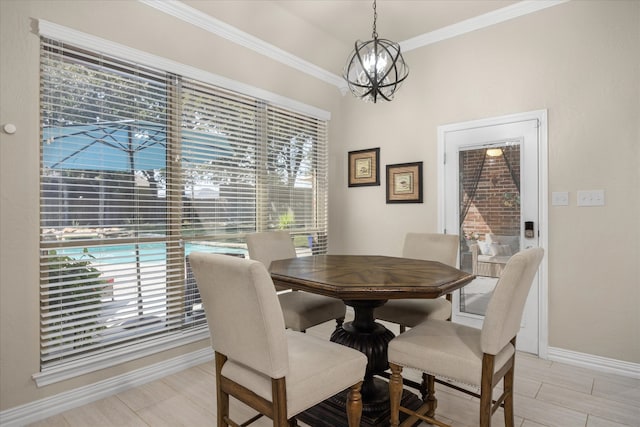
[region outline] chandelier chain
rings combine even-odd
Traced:
[[[372,35],[373,39],[377,39],[378,37],[376,26],[377,16],[376,0],[374,0],[373,3],[374,18],[373,23],[373,30]]]

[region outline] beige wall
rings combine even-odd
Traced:
[[[384,254],[399,254],[405,231],[435,231],[437,226],[437,129],[440,125],[548,108],[549,191],[570,191],[570,207],[549,207],[548,235],[549,239],[549,346],[631,362],[640,363],[640,228],[637,224],[640,212],[640,1],[574,1],[404,54],[412,71],[393,103],[369,105],[350,98],[344,98],[343,125],[333,143],[332,168],[337,176],[331,188],[331,251],[367,254],[373,248]],[[379,187],[347,188],[345,151],[380,146],[382,171],[386,164],[424,161],[425,192],[423,205],[385,205],[385,174]],[[576,207],[576,190],[605,189],[607,206],[595,208]]]
[[[0,0],[0,125],[13,122],[19,130],[15,135],[0,134],[0,411],[209,345],[204,342],[54,385],[37,389],[30,376],[39,370],[38,353],[38,38],[29,19],[40,18],[263,88],[332,112],[330,161],[331,181],[330,211],[331,251],[347,253],[399,253],[404,232],[437,229],[436,129],[438,125],[543,108],[549,109],[549,191],[572,191],[572,207],[550,207],[549,243],[550,346],[640,363],[639,313],[640,257],[638,246],[640,230],[633,221],[639,216],[640,162],[640,1],[575,1],[406,54],[412,73],[395,102],[371,105],[340,96],[335,88],[133,1],[62,1]],[[422,160],[425,167],[425,203],[421,205],[386,205],[384,187],[347,188],[346,151],[379,146],[382,150],[381,165]],[[608,205],[591,209],[575,207],[575,190],[605,188]]]

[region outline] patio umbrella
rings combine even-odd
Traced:
[[[142,171],[156,171],[167,170],[167,131],[166,126],[150,122],[134,120],[123,120],[115,122],[104,122],[87,125],[51,126],[43,127],[42,161],[45,169],[54,170],[101,171],[111,174],[122,173],[125,181],[129,181],[134,192],[150,184],[141,177]],[[233,150],[224,135],[182,129],[183,158],[191,163],[203,163],[233,155]],[[135,252],[139,316],[143,315],[140,255],[139,243],[134,243]],[[134,212],[132,219],[136,224],[140,217]],[[138,227],[134,227],[135,236],[138,236]],[[104,209],[101,197],[97,196],[101,203],[101,209]],[[192,193],[196,184],[192,182],[191,187]]]
[[[135,192],[136,184],[136,171],[166,170],[166,126],[133,120],[124,120],[116,122],[104,122],[87,125],[49,126],[43,128],[42,162],[45,169],[60,170],[101,171],[113,174],[123,172],[130,182]],[[138,301],[138,313],[143,316],[140,255],[139,244],[134,242],[135,252]],[[99,195],[101,209],[103,209],[103,203]],[[137,215],[133,215],[133,220],[137,222]],[[134,231],[136,237],[138,232],[135,226]]]

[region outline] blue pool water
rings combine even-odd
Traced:
[[[136,245],[131,244],[129,245],[113,245],[87,248],[88,254],[101,263],[136,263]],[[164,244],[160,243],[146,243],[137,245],[138,253],[140,262],[164,262],[166,259],[166,248]],[[185,256],[193,252],[221,253],[230,254],[246,254],[246,250],[242,248],[232,247],[215,246],[193,243],[185,243]],[[59,254],[69,256],[77,259],[87,257],[84,248],[68,248],[57,251]]]

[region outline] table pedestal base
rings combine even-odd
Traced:
[[[353,322],[346,322],[334,331],[329,340],[359,350],[367,356],[368,362],[361,390],[363,407],[361,425],[366,427],[381,426],[389,426],[390,409],[388,382],[376,377],[388,369],[387,351],[389,342],[394,338],[394,334],[381,324],[375,322],[374,309],[383,304],[385,300],[358,300],[344,302],[353,307],[355,316]],[[347,391],[345,390],[317,405],[298,417],[302,421],[314,427],[347,427],[346,407]],[[402,397],[401,405],[415,410],[421,405],[421,400],[415,395],[405,390]],[[402,419],[406,418],[406,414],[401,414]]]
[[[345,404],[347,391],[346,390],[298,415],[295,418],[313,427],[348,427]],[[386,398],[386,409],[382,411],[369,411],[363,408],[361,423],[361,427],[388,426],[389,424],[390,413],[388,405],[388,383],[375,377],[374,382],[377,389],[382,390],[387,389],[386,393],[382,393]],[[415,410],[419,408],[422,402],[416,395],[404,389],[401,401],[402,406]],[[401,412],[400,417],[401,422],[409,416]]]

